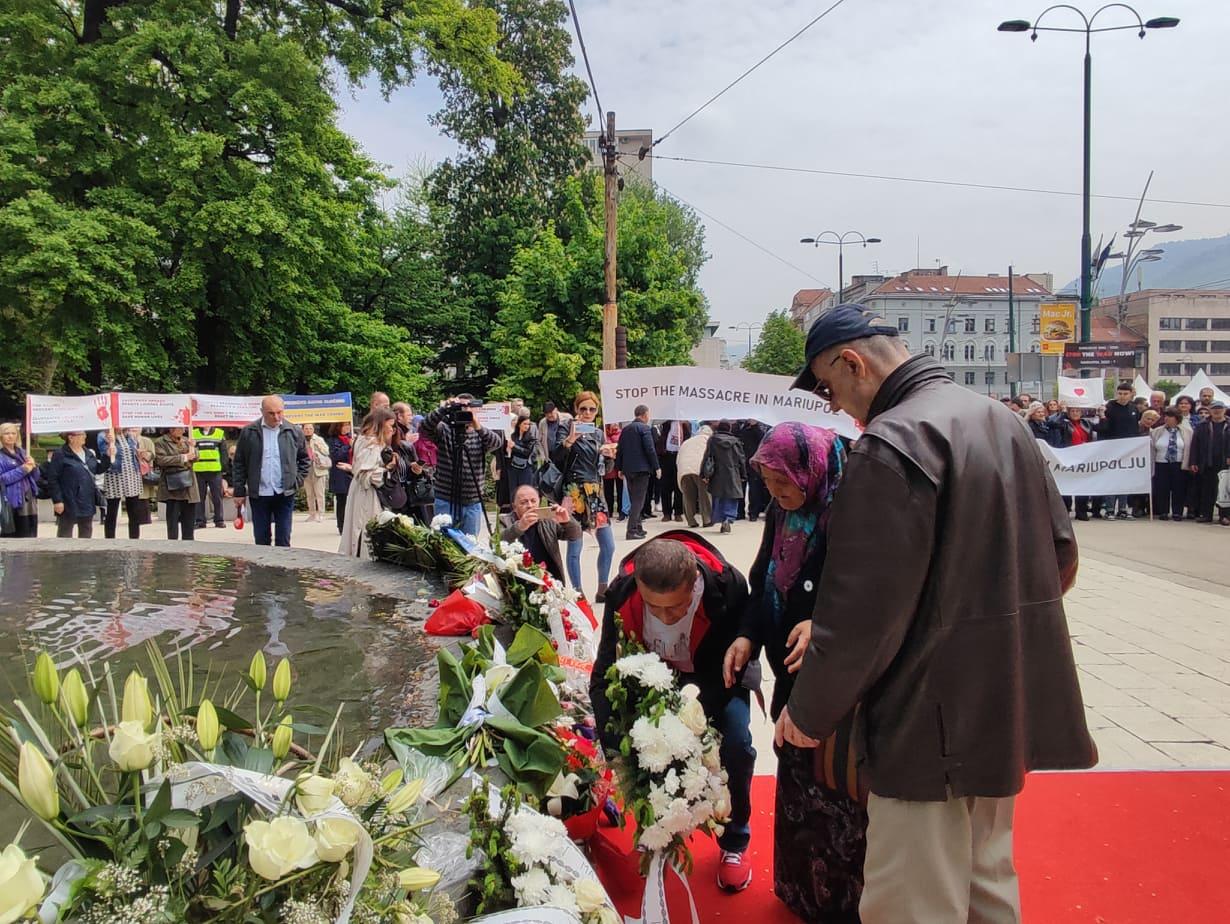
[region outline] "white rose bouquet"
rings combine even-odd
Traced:
[[[716,835],[730,814],[730,797],[719,759],[720,736],[708,723],[695,686],[677,687],[673,670],[657,655],[643,650],[626,637],[622,643],[625,654],[607,670],[607,692],[612,711],[607,730],[619,740],[617,766],[618,786],[627,809],[632,812],[637,824],[634,843],[643,850],[642,866],[647,869],[653,854],[661,853],[684,872],[691,872],[691,857],[685,841],[697,829]]]
[[[478,898],[477,914],[482,914],[515,908],[556,907],[576,915],[585,924],[622,924],[622,919],[611,903],[604,888],[592,874],[593,870],[571,841],[563,824],[556,818],[540,814],[521,802],[515,786],[505,787],[494,806],[487,785],[478,785],[465,806],[471,821],[471,840],[468,856],[480,854],[486,859],[472,885]]]
[[[431,891],[438,874],[416,868],[415,856],[421,847],[423,780],[404,781],[401,769],[386,774],[380,759],[361,763],[331,747],[337,722],[327,729],[294,722],[288,708],[293,678],[288,658],[269,671],[263,653],[255,653],[240,685],[214,676],[211,688],[237,690],[217,703],[195,695],[190,663],[168,664],[151,644],[148,677],[134,670],[121,685],[107,662],[59,668],[47,652],[38,654],[30,680],[35,700],[0,709],[0,785],[55,842],[67,863],[45,871],[15,843],[0,850],[0,921],[14,921],[35,910],[44,920],[169,922],[281,920],[303,922],[454,920],[451,902]],[[316,759],[294,739],[319,747]],[[54,871],[58,887],[49,898],[48,877]]]

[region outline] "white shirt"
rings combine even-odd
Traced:
[[[692,673],[694,669],[690,646],[693,623],[703,595],[704,585],[703,576],[698,573],[693,587],[691,600],[685,616],[676,623],[668,625],[657,618],[647,604],[643,606],[643,635],[646,648],[660,656],[674,668],[683,673]]]

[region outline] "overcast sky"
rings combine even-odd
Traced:
[[[1027,34],[997,34],[1002,19],[1032,19],[1048,4],[1038,0],[845,0],[837,9],[658,147],[661,155],[1080,192],[1083,36],[1043,32],[1033,44]],[[664,188],[799,268],[784,265],[705,217],[708,260],[700,281],[721,324],[760,320],[770,310],[787,307],[796,289],[836,284],[837,249],[804,247],[797,239],[825,230],[857,230],[884,243],[846,249],[846,275],[948,264],[952,273],[1053,272],[1058,286],[1079,274],[1080,198],[658,161],[653,173]],[[1137,197],[1152,168],[1151,198],[1230,204],[1230,64],[1230,4],[1223,0],[1140,0],[1141,16],[1181,17],[1177,29],[1150,32],[1142,42],[1131,30],[1093,37],[1093,193]],[[658,136],[828,6],[833,0],[762,0],[755,4],[725,0],[576,0],[601,99],[623,128],[651,128]],[[342,125],[395,174],[448,155],[453,148],[426,121],[441,103],[437,89],[427,80],[385,102],[375,90],[341,94]],[[1230,232],[1230,209],[1147,203],[1141,217],[1184,225],[1180,238],[1214,237]],[[1135,202],[1093,199],[1093,242],[1132,221]],[[1076,15],[1057,9],[1043,25],[1070,26]],[[1111,10],[1097,24],[1120,24],[1128,14]]]

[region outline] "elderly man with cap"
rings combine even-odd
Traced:
[[[1212,400],[1209,406],[1211,413],[1210,418],[1199,423],[1193,429],[1190,457],[1190,468],[1198,484],[1197,505],[1197,521],[1204,523],[1213,522],[1218,492],[1218,484],[1220,472],[1230,466],[1230,422],[1227,418],[1227,406],[1222,400]],[[1220,524],[1230,526],[1230,508],[1220,508]]]
[[[928,355],[911,357],[894,326],[858,304],[835,306],[815,321],[807,336],[805,368],[794,385],[814,392],[863,423],[831,511],[827,556],[819,582],[810,640],[792,695],[775,729],[777,740],[815,747],[858,702],[863,705],[860,750],[870,789],[868,842],[860,914],[864,924],[1020,922],[1019,895],[1012,854],[1013,801],[1030,770],[1088,768],[1097,758],[1086,724],[1062,598],[1076,578],[1077,550],[1072,526],[1035,441],[1009,410],[953,383],[944,368]]]

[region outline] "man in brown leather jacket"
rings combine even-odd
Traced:
[[[1068,516],[1032,436],[1008,409],[955,384],[930,356],[911,357],[892,326],[860,305],[842,305],[817,318],[807,336],[807,367],[795,382],[860,420],[867,427],[854,446],[831,512],[828,546],[807,651],[791,698],[778,723],[777,737],[805,747],[826,738],[856,703],[862,702],[861,748],[871,790],[864,893],[859,911],[864,924],[1020,922],[1018,887],[1012,860],[1013,802],[1029,770],[1088,768],[1097,760],[1087,726],[1061,597],[1076,580],[1077,548]]]

